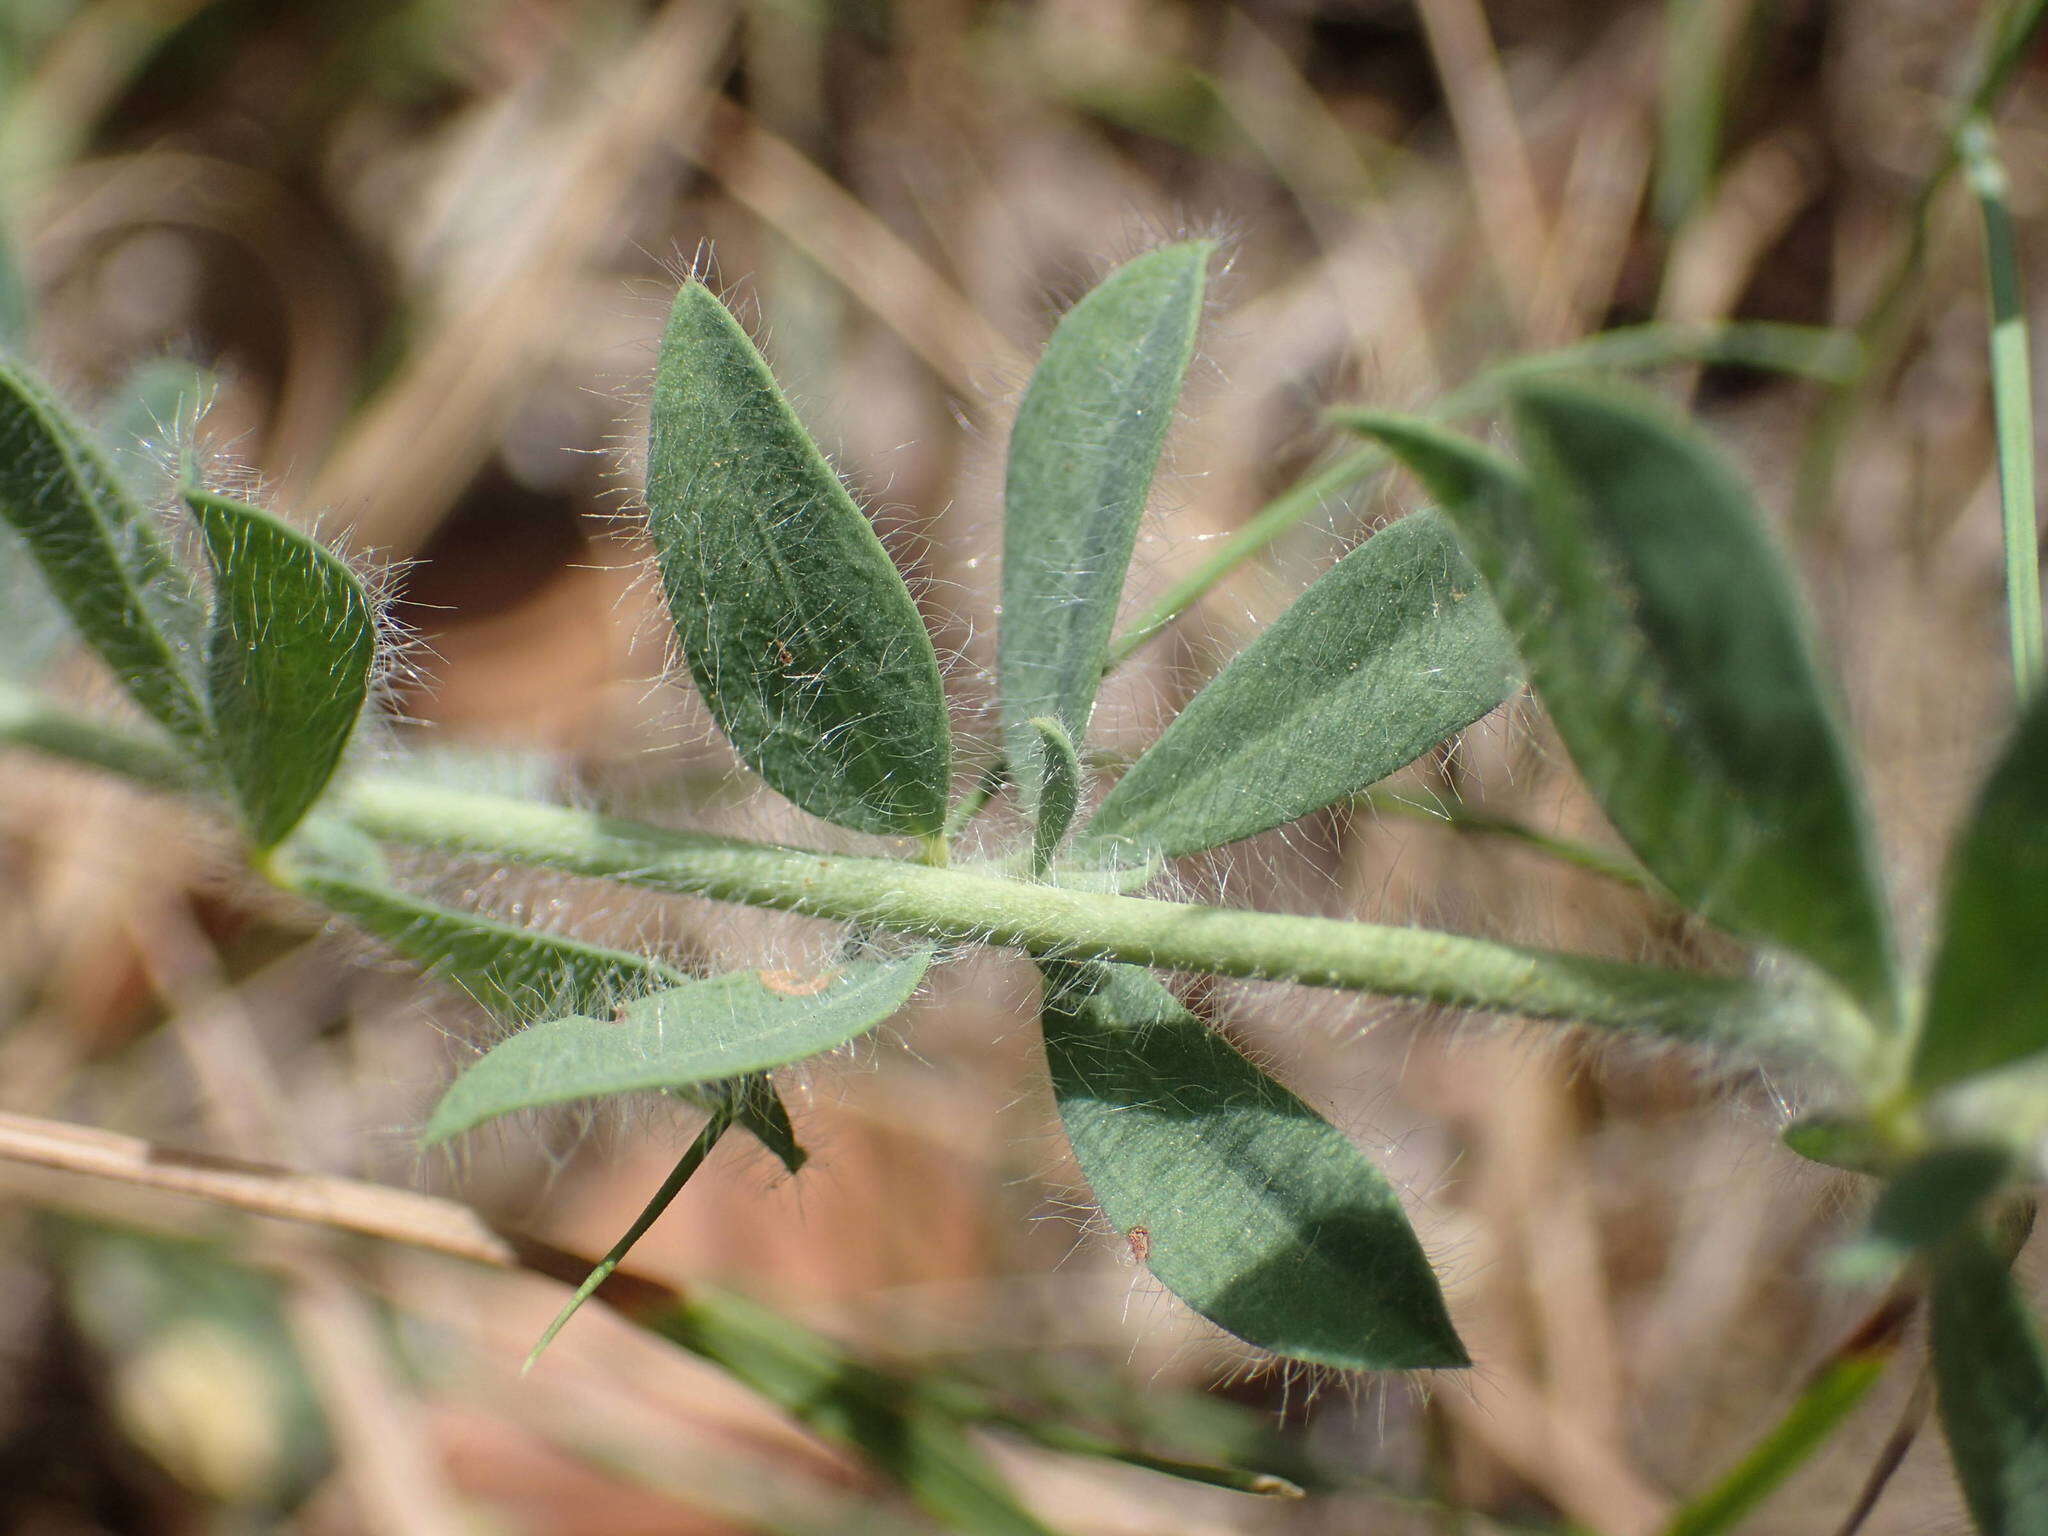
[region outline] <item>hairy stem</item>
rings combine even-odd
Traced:
[[[370,776],[329,801],[373,838],[457,854],[490,858],[934,938],[1014,946],[1041,957],[1095,959],[1357,991],[1527,1017],[1631,1030],[1756,1057],[1796,1057],[1862,1083],[1873,1068],[1874,1039],[1866,1023],[1825,984],[1790,970],[1770,981],[1664,970],[1416,929],[1087,892],[905,860],[842,855],[657,828],[576,809]],[[127,730],[90,721],[13,690],[0,690],[0,740],[117,772],[157,789],[190,788],[193,776],[170,748]]]
[[[450,853],[475,855],[929,937],[1016,946],[1038,956],[1097,959],[1375,993],[1543,1019],[1567,1020],[1777,1056],[1792,1051],[1855,1076],[1868,1048],[1868,1035],[1844,1006],[1820,989],[1671,971],[1532,949],[1431,931],[1069,890],[956,868],[819,852],[645,826],[575,809],[372,778],[355,784],[341,799],[343,813],[371,837]]]

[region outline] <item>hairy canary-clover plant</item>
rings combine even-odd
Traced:
[[[367,701],[380,643],[371,596],[347,563],[270,513],[186,479],[177,492],[205,568],[191,569],[115,463],[18,363],[0,364],[0,517],[159,735],[84,721],[17,687],[0,696],[0,736],[164,786],[216,795],[237,817],[260,872],[383,939],[520,1028],[457,1078],[425,1128],[434,1141],[529,1107],[659,1089],[700,1107],[705,1128],[585,1295],[733,1125],[798,1169],[804,1158],[771,1074],[876,1029],[963,945],[1020,948],[1038,965],[1045,1061],[1067,1137],[1107,1218],[1161,1284],[1219,1327],[1279,1357],[1366,1372],[1464,1367],[1468,1357],[1395,1188],[1353,1141],[1189,1010],[1169,976],[1194,971],[1386,995],[1682,1043],[1737,1063],[1769,1060],[1830,1109],[1787,1133],[1794,1148],[1888,1181],[1854,1253],[1865,1272],[1928,1276],[1941,1407],[1969,1502],[1987,1533],[2048,1530],[2048,1362],[2009,1275],[2012,1209],[2048,1130],[2048,706],[2031,701],[1953,854],[1941,936],[1924,968],[1901,964],[1861,786],[1792,582],[1741,481],[1697,434],[1643,395],[1554,375],[1668,343],[1615,337],[1504,370],[1460,395],[1460,410],[1505,403],[1518,458],[1495,454],[1433,420],[1354,414],[1348,423],[1373,440],[1343,478],[1398,459],[1439,503],[1365,538],[1210,682],[1149,750],[1116,774],[1089,747],[1102,676],[1171,613],[1114,635],[1126,570],[1202,317],[1210,244],[1162,247],[1113,272],[1058,323],[1023,401],[1009,448],[995,764],[963,775],[936,653],[909,589],[728,308],[694,279],[677,295],[659,354],[647,465],[645,523],[681,655],[716,723],[761,781],[819,819],[897,842],[862,856],[651,827],[564,805],[437,786],[386,768],[338,772]],[[1525,677],[1648,883],[1753,950],[1760,963],[1732,975],[1670,971],[1426,930],[1210,906],[1142,893],[1165,862],[1251,837],[1361,794],[1518,693]],[[847,936],[828,970],[688,975],[664,961],[427,902],[393,884],[385,844],[497,860],[839,921]],[[981,1409],[868,1376],[742,1309],[695,1309],[660,1326],[823,1429],[875,1451],[939,1515],[969,1530],[1038,1531],[961,1435]],[[1826,1378],[1756,1457],[1688,1513],[1686,1531],[1724,1529],[1869,1387],[1869,1370]],[[1029,819],[1028,845],[977,863],[958,858],[961,828],[1006,788]],[[1256,1481],[1154,1461],[1162,1469],[1250,1488]]]

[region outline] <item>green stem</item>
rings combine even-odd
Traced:
[[[1824,985],[1678,972],[1409,928],[1085,892],[906,860],[847,856],[647,826],[586,811],[373,776],[338,793],[338,808],[371,837],[455,854],[480,856],[922,936],[1017,947],[1041,957],[1087,958],[1379,994],[1513,1015],[1632,1030],[1769,1058],[1795,1054],[1860,1082],[1874,1046],[1868,1027]],[[0,690],[0,739],[109,769],[161,788],[189,787],[193,777],[169,747]]]
[[[737,1105],[734,1095],[744,1090],[734,1089],[718,1107],[625,1234],[605,1254],[556,1315],[523,1362],[522,1373],[530,1370],[544,1351],[585,1302],[608,1280],[637,1242],[660,1217],[702,1165],[736,1117]]]
[[[1777,1425],[1720,1483],[1682,1509],[1666,1529],[1665,1536],[1714,1536],[1737,1528],[1741,1521],[1811,1457],[1876,1385],[1894,1351],[1887,1347],[1847,1354],[1826,1364]]]
[[[1496,364],[1463,386],[1440,398],[1425,414],[1448,419],[1493,408],[1513,379],[1537,374],[1578,370],[1651,368],[1678,361],[1723,363],[1792,373],[1839,382],[1855,373],[1859,354],[1854,340],[1838,332],[1766,321],[1706,326],[1655,323],[1616,329],[1561,348]],[[1104,669],[1113,669],[1236,571],[1322,507],[1345,496],[1389,466],[1389,456],[1376,446],[1355,449],[1333,460],[1268,503],[1142,613],[1112,645]],[[1342,422],[1347,408],[1339,408],[1331,418]]]
[[[1500,837],[1516,841],[1555,860],[1650,895],[1664,898],[1668,895],[1630,856],[1540,831],[1520,821],[1476,812],[1461,800],[1434,798],[1426,802],[1409,799],[1397,792],[1378,788],[1368,790],[1354,800],[1375,812],[1415,820],[1465,834]]]
[[[580,810],[390,780],[368,779],[344,792],[340,808],[362,831],[381,840],[526,864],[929,937],[1018,947],[1040,957],[1087,958],[1376,993],[1535,1018],[1574,1021],[1775,1056],[1790,1050],[1856,1076],[1872,1044],[1852,1014],[1820,989],[1797,993],[1740,978],[1669,971],[1414,929],[1085,892],[907,861],[839,855],[644,826]]]
[[[109,726],[74,713],[16,685],[0,682],[0,742],[31,748],[56,757],[108,771],[148,788],[177,792],[200,790],[207,784],[204,774],[186,755],[167,741],[136,731]]]
[[[2003,516],[2010,642],[2015,688],[2023,704],[2031,698],[2043,674],[2043,629],[2028,329],[2020,282],[2006,176],[1989,120],[1980,116],[1969,118],[1958,134],[1958,145],[1971,187],[1983,214],[1991,310],[1990,360]]]

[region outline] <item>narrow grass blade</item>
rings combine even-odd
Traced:
[[[1982,1536],[2035,1536],[2048,1528],[2048,1363],[2037,1328],[2005,1263],[1976,1229],[1953,1238],[1936,1256],[1932,1297],[1932,1349],[1940,1413],[1958,1476]]]
[[[931,962],[929,950],[898,959],[853,961],[822,977],[797,977],[745,970],[654,993],[622,1006],[616,1023],[573,1015],[531,1025],[480,1058],[452,1085],[430,1118],[424,1139],[437,1142],[516,1110],[628,1092],[681,1088],[767,1071],[835,1048],[879,1025],[908,1002]]]
[[[541,1355],[581,1307],[617,1269],[634,1246],[668,1208],[710,1155],[734,1119],[730,1104],[722,1104],[712,1111],[710,1118],[624,1235],[608,1250],[551,1321],[522,1363],[521,1374],[529,1373]]]
[[[2027,320],[2008,196],[2008,183],[1989,120],[1979,115],[1965,122],[1958,141],[1969,183],[1982,211],[1991,306],[1990,363],[2002,502],[2010,644],[2015,687],[2022,701],[2030,699],[2042,682],[2044,645],[2030,357]]]
[[[1875,1387],[1896,1350],[1895,1341],[1848,1353],[1828,1363],[1808,1385],[1785,1415],[1735,1468],[1705,1493],[1687,1504],[1665,1529],[1664,1536],[1715,1536],[1741,1529],[1741,1522],[1790,1477],[1808,1462]]]
[[[1132,841],[1171,857],[1209,848],[1277,827],[1358,792],[1404,766],[1501,703],[1519,686],[1519,667],[1508,631],[1444,518],[1425,512],[1389,527],[1346,556],[1202,691],[1116,785],[1088,825],[1088,838]]]
[[[947,1528],[977,1536],[1051,1536],[1050,1530],[1028,1513],[968,1437],[955,1415],[918,1378],[882,1372],[857,1360],[826,1339],[737,1298],[701,1290],[666,1311],[635,1319],[642,1325],[719,1367],[825,1439],[860,1452]]]
[[[1007,750],[1014,766],[1032,763],[1039,747],[1029,721],[1045,715],[1059,720],[1075,743],[1084,742],[1136,533],[1193,350],[1213,245],[1198,240],[1163,248],[1129,262],[1084,297],[1058,324],[1029,386],[1011,436],[1005,492],[1005,531],[999,681]]]
[[[694,984],[687,974],[647,957],[590,944],[567,935],[509,924],[421,900],[386,885],[320,868],[291,867],[284,874],[292,889],[347,917],[438,978],[459,987],[497,1017],[518,1023],[561,1014],[606,1017],[627,1002]],[[731,1101],[736,1122],[763,1143],[794,1174],[808,1157],[797,1143],[786,1106],[766,1078],[752,1078]],[[670,1085],[683,1097],[707,1110],[726,1100],[727,1086]]]
[[[215,601],[207,653],[207,699],[220,760],[254,842],[272,847],[295,827],[329,783],[366,705],[376,646],[375,617],[362,580],[334,553],[262,509],[189,487],[183,497],[199,529],[214,573]]]
[[[1038,717],[1029,722],[1039,741],[1040,780],[1036,801],[1031,872],[1034,878],[1043,878],[1074,817],[1080,797],[1081,770],[1074,743],[1061,723],[1053,717]]]
[[[1925,1018],[1911,1077],[1923,1092],[2048,1051],[2048,940],[2048,734],[2048,689],[2035,694],[1951,853],[1943,929],[1929,977]]]
[[[647,489],[651,534],[677,636],[705,703],[740,755],[769,785],[814,815],[864,832],[931,836],[943,825],[950,779],[950,733],[935,651],[909,592],[871,526],[806,432],[739,322],[701,283],[691,282],[677,296],[662,343],[653,406]]]
[[[1449,1320],[1437,1282],[1390,1184],[1346,1137],[1188,1012],[1148,971],[1122,966],[1045,961],[1044,1035],[1052,1080],[1068,1139],[1105,1214],[1156,1278],[1191,1308],[1237,1337],[1286,1357],[1349,1369],[1384,1370],[1459,1367],[1469,1363]]]
[[[1659,103],[1658,149],[1653,202],[1660,223],[1674,230],[1696,211],[1711,190],[1721,153],[1723,96],[1731,33],[1727,0],[1664,0],[1665,41]],[[1746,9],[1747,0],[1734,0]]]
[[[191,577],[178,566],[147,511],[131,498],[93,440],[24,369],[0,357],[0,515],[19,533],[78,634],[99,654],[138,705],[196,753],[205,753],[210,735],[190,656],[200,623]]]
[[[1739,483],[1717,456],[1644,403],[1584,386],[1526,381],[1514,393],[1519,434],[1533,466],[1526,475],[1466,441],[1413,421],[1379,417],[1365,427],[1403,457],[1442,501],[1516,634],[1532,680],[1579,768],[1618,831],[1648,869],[1690,907],[1739,935],[1802,954],[1834,978],[1880,1028],[1897,1025],[1891,938],[1861,796],[1810,648],[1795,591]]]

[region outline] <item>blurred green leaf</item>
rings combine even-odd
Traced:
[[[1780,1138],[1789,1149],[1811,1161],[1845,1171],[1882,1177],[1894,1164],[1894,1157],[1886,1143],[1866,1120],[1826,1114],[1810,1116],[1785,1127]]]
[[[1882,1377],[1896,1346],[1889,1341],[1875,1348],[1850,1351],[1827,1362],[1802,1391],[1789,1410],[1740,1463],[1700,1495],[1688,1501],[1662,1532],[1662,1536],[1714,1536],[1743,1529],[1745,1520],[1791,1476],[1803,1468],[1866,1399]]]
[[[1937,1252],[1932,1293],[1932,1351],[1940,1411],[1955,1466],[1977,1526],[1984,1536],[2035,1536],[2048,1529],[2048,1364],[2037,1329],[2005,1263],[1975,1227],[1951,1239]]]
[[[1290,822],[1386,777],[1501,703],[1519,684],[1513,641],[1443,518],[1424,512],[1391,526],[1348,554],[1203,690],[1116,785],[1087,827],[1089,839],[1127,839],[1171,856],[1216,846]]]
[[[1391,1186],[1350,1140],[1208,1028],[1143,968],[1093,963],[1045,962],[1044,1034],[1052,1080],[1068,1139],[1105,1214],[1156,1278],[1198,1313],[1242,1339],[1285,1356],[1350,1369],[1385,1370],[1458,1367],[1469,1363],[1449,1320],[1437,1282]]]
[[[188,486],[183,497],[201,532],[215,580],[215,601],[207,654],[207,693],[218,753],[251,835],[259,846],[272,847],[296,826],[330,781],[365,707],[377,643],[372,603],[360,578],[338,556],[265,510]]]
[[[4,228],[0,228],[0,348],[18,349],[24,346],[29,334],[32,310],[28,285],[13,245]]]
[[[499,1018],[520,1022],[549,1014],[608,1016],[618,1007],[656,993],[694,985],[689,975],[650,958],[591,944],[566,935],[513,925],[417,899],[378,881],[335,870],[325,849],[313,849],[314,867],[292,868],[286,874],[293,888],[350,919],[437,977],[458,987]],[[781,1096],[764,1077],[734,1086],[729,1103],[734,1122],[754,1135],[794,1173],[806,1162]],[[706,1092],[690,1083],[665,1086],[707,1112],[728,1104],[726,1091]],[[329,833],[325,823],[307,830]]]
[[[682,1088],[758,1073],[836,1048],[880,1024],[907,1003],[931,962],[930,950],[897,959],[850,961],[819,978],[745,970],[656,992],[621,1006],[616,1022],[572,1015],[531,1025],[480,1058],[449,1089],[430,1118],[424,1139],[437,1142],[515,1110],[634,1091]]]
[[[1074,817],[1080,796],[1081,772],[1076,746],[1062,724],[1053,717],[1035,717],[1030,723],[1039,740],[1040,783],[1036,797],[1032,867],[1033,877],[1045,875]]]
[[[1931,970],[1924,1023],[1911,1076],[1922,1091],[2005,1066],[2048,1049],[2048,855],[2048,689],[2028,706],[1951,854],[1943,931]]]
[[[1511,393],[1528,475],[1460,438],[1418,422],[1374,417],[1359,423],[1398,454],[1443,503],[1516,634],[1536,690],[1609,819],[1650,871],[1698,913],[1740,935],[1802,954],[1836,979],[1874,1022],[1894,1026],[1898,1013],[1889,929],[1861,796],[1812,655],[1795,591],[1742,486],[1717,455],[1650,406],[1606,389],[1525,380]]]
[[[100,655],[138,704],[188,746],[203,751],[209,740],[206,714],[188,657],[199,623],[196,595],[189,575],[178,566],[149,514],[130,497],[93,440],[25,370],[0,357],[0,515],[18,532],[78,634]]]
[[[1984,1146],[1953,1146],[1933,1149],[1908,1163],[1882,1189],[1863,1234],[1837,1255],[1836,1272],[1849,1279],[1885,1284],[1914,1253],[1939,1246],[1960,1228],[1975,1221],[1980,1210],[2013,1173],[2013,1156],[2006,1149]]]
[[[102,438],[129,485],[145,502],[167,495],[177,487],[176,452],[190,440],[219,383],[209,370],[178,358],[150,358],[127,372],[102,418]]]
[[[861,831],[929,836],[943,825],[950,779],[950,732],[935,652],[914,602],[874,530],[809,437],[738,321],[702,284],[690,281],[677,296],[662,343],[653,404],[647,492],[652,535],[675,630],[704,701],[741,756],[771,786],[810,813]]]
[[[61,1218],[49,1223],[71,1310],[80,1331],[105,1357],[105,1367],[118,1385],[111,1403],[133,1438],[186,1486],[244,1512],[224,1523],[264,1529],[272,1522],[249,1517],[257,1509],[282,1512],[297,1506],[332,1468],[326,1418],[287,1319],[278,1283],[213,1246]]]
[[[823,1337],[733,1297],[701,1288],[667,1311],[635,1319],[642,1325],[721,1368],[826,1439],[861,1452],[929,1512],[953,1529],[979,1536],[1050,1536],[1048,1529],[1026,1512],[968,1437],[952,1411],[915,1378],[885,1373],[860,1362]]]
[[[1040,716],[1058,719],[1076,744],[1084,741],[1140,519],[1193,350],[1213,244],[1199,240],[1169,246],[1132,260],[1093,289],[1058,323],[1031,381],[1012,432],[1007,469],[999,676],[1006,744],[1013,766],[1035,762],[1039,744],[1029,722]]]

